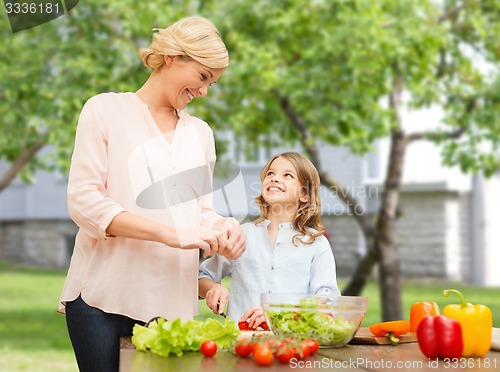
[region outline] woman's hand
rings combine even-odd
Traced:
[[[174,248],[189,249],[200,249],[204,250],[204,257],[217,253],[220,249],[225,250],[228,243],[227,232],[216,229],[196,228],[177,228],[160,224],[156,222],[125,211],[117,215],[105,230],[108,237],[114,236],[159,242]]]
[[[222,285],[217,283],[208,290],[206,294],[206,304],[215,314],[219,315],[223,313],[226,305],[228,302],[229,297],[229,293],[227,289]]]
[[[202,249],[204,252],[204,258],[225,249],[228,244],[226,233],[215,230],[212,230],[204,228],[173,228],[173,234],[172,231],[165,237],[165,244],[170,245],[168,246],[184,249]]]
[[[220,247],[217,253],[231,260],[237,259],[243,254],[246,249],[246,243],[241,226],[237,220],[231,216],[227,218],[223,218],[217,221],[213,229],[221,231],[226,239],[227,243],[226,245]],[[223,241],[225,239],[220,239]]]
[[[261,325],[262,323],[266,322],[266,319],[263,308],[259,306],[255,306],[250,308],[239,320],[239,322],[248,321],[250,330],[251,329],[255,329]]]

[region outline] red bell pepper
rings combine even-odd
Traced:
[[[417,329],[417,338],[419,346],[424,355],[431,359],[438,358],[460,358],[463,350],[462,331],[459,321],[439,315],[437,316],[428,316],[422,319]]]

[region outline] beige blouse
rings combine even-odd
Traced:
[[[70,216],[79,227],[72,258],[60,299],[59,312],[64,313],[66,301],[75,300],[80,293],[85,302],[106,312],[125,315],[137,320],[147,321],[158,315],[170,320],[179,317],[186,321],[198,313],[197,277],[198,269],[198,250],[185,250],[172,248],[160,243],[117,237],[107,237],[105,231],[114,217],[125,210],[166,225],[179,227],[212,226],[219,218],[212,206],[211,186],[213,166],[216,158],[213,133],[208,124],[179,110],[179,119],[170,144],[159,129],[145,104],[133,93],[104,93],[87,100],[79,119],[68,184],[68,201]]]

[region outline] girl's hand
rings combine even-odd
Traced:
[[[214,225],[214,229],[221,231],[224,235],[228,243],[222,247],[220,247],[217,253],[231,260],[237,259],[243,254],[246,249],[246,243],[241,226],[235,218],[229,217],[221,219]]]
[[[226,305],[228,303],[229,295],[229,291],[222,285],[217,283],[213,286],[207,291],[206,296],[206,304],[215,314],[219,315],[223,313]]]
[[[262,323],[266,322],[266,319],[265,314],[263,308],[259,306],[255,306],[250,308],[239,320],[239,322],[246,321],[248,321],[250,330],[251,329],[255,329],[261,325]]]

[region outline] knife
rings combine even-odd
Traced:
[[[217,312],[219,311],[220,301],[218,301],[216,310]],[[220,315],[224,317],[225,318],[227,318],[226,314],[223,312],[218,315]]]

